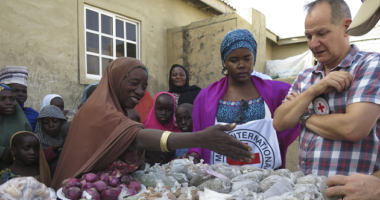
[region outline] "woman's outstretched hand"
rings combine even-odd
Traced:
[[[202,131],[200,135],[201,139],[201,147],[208,149],[234,160],[245,161],[250,163],[255,158],[254,154],[250,152],[252,149],[250,146],[240,141],[226,133],[223,131],[232,131],[236,126],[235,122],[234,124],[220,125],[216,125],[209,127]]]

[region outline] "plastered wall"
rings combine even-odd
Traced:
[[[19,65],[29,67],[29,77],[28,98],[26,105],[39,111],[42,99],[46,94],[56,93],[64,97],[66,109],[75,109],[80,102],[85,85],[79,83],[79,68],[84,66],[84,60],[81,56],[84,42],[83,19],[80,12],[85,4],[141,21],[141,58],[150,71],[150,76],[148,90],[153,95],[159,91],[166,90],[168,77],[167,72],[167,53],[166,30],[170,28],[187,25],[193,22],[212,17],[180,0],[53,0],[1,0],[0,5],[0,56],[0,67],[12,65]],[[96,80],[81,82],[88,84]]]
[[[298,43],[294,44],[284,45],[281,46],[276,44],[272,44],[272,53],[271,60],[276,60],[280,59],[280,60],[297,55],[301,54],[309,50],[308,46],[306,42],[302,43]]]
[[[223,77],[221,73],[222,69],[222,65],[220,53],[220,46],[224,37],[228,32],[237,28],[247,29],[253,33],[258,44],[258,49],[255,69],[258,71],[264,71],[266,38],[265,33],[265,17],[257,11],[249,8],[245,13],[244,17],[236,13],[223,15],[197,22],[191,23],[190,25],[181,27],[173,28],[168,30],[167,38],[168,44],[168,60],[167,73],[173,64],[180,64],[189,69],[190,77],[190,85],[194,84],[204,88]]]

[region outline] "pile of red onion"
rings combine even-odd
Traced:
[[[102,171],[97,174],[91,173],[84,174],[81,179],[74,178],[70,178],[63,181],[63,192],[66,198],[73,200],[85,199],[85,197],[82,193],[85,191],[92,196],[92,200],[117,200],[119,195],[124,187],[128,192],[128,196],[133,196],[141,190],[141,186],[139,182],[135,180],[128,174],[122,174],[119,170],[115,169],[114,171],[110,171],[106,172]]]

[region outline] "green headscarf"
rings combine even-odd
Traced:
[[[0,157],[3,153],[5,148],[9,148],[10,146],[10,140],[13,134],[20,131],[28,131],[33,132],[31,127],[23,111],[19,105],[17,103],[16,109],[14,113],[10,115],[4,115],[0,114]],[[6,164],[3,160],[0,160],[0,170],[1,170],[9,166],[10,165]],[[10,88],[5,85],[0,84],[1,91],[2,90],[11,90],[13,94],[13,92]]]

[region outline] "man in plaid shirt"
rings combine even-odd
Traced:
[[[380,55],[376,53],[361,52],[355,45],[350,45],[348,35],[346,31],[352,21],[348,5],[342,0],[317,0],[306,5],[308,12],[305,21],[305,35],[308,40],[309,47],[318,61],[317,65],[300,73],[291,88],[284,104],[276,110],[273,123],[276,130],[281,131],[294,127],[297,123],[302,122],[302,128],[300,136],[299,157],[299,169],[306,174],[310,174],[330,176],[338,174],[343,175],[350,175],[354,173],[371,174],[380,169],[379,148],[380,124]]]

